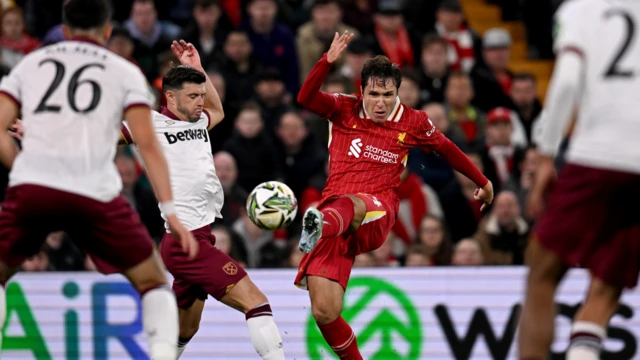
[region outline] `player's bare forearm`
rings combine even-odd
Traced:
[[[224,112],[222,102],[217,91],[213,85],[213,84],[202,67],[197,69],[205,74],[206,79],[205,86],[206,90],[206,94],[204,98],[204,105],[205,109],[209,112],[210,119],[209,130],[219,123],[224,119]]]
[[[466,176],[475,183],[478,187],[483,188],[487,185],[489,181],[468,157],[455,144],[442,135],[442,139],[436,148],[434,148],[443,159],[449,163],[452,168]]]
[[[147,175],[155,192],[157,200],[161,203],[172,201],[172,195],[171,186],[169,178],[169,171],[167,163],[159,143],[155,135],[151,119],[151,112],[149,108],[141,107],[128,109],[125,115],[132,137],[136,139],[136,143],[145,165]]]
[[[19,149],[17,145],[11,137],[8,132],[17,119],[19,110],[18,105],[15,101],[4,94],[0,94],[0,162],[9,169],[11,168],[16,157],[19,152]]]
[[[0,133],[0,161],[3,165],[9,169],[11,169],[14,162],[19,152],[19,148],[11,136],[6,131]]]
[[[298,103],[307,109],[321,116],[327,116],[335,106],[337,100],[334,95],[321,91],[320,89],[326,78],[332,66],[327,60],[327,56],[325,53],[322,58],[315,65],[305,80],[298,94],[297,99]]]

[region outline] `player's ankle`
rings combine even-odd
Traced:
[[[606,336],[606,330],[601,326],[592,322],[580,321],[576,321],[572,327],[570,344],[567,353],[567,360],[598,360],[603,341]]]

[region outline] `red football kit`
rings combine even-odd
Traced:
[[[396,189],[400,183],[400,176],[405,168],[409,150],[417,146],[427,152],[434,151],[455,169],[471,179],[481,188],[489,182],[460,149],[435,128],[425,112],[412,109],[404,105],[397,98],[393,109],[384,123],[374,123],[364,108],[362,96],[343,94],[331,94],[319,91],[332,65],[326,60],[326,53],[311,71],[298,96],[298,100],[304,107],[328,120],[330,129],[329,148],[329,175],[318,210],[332,206],[332,200],[346,194],[359,196],[367,206],[366,215],[357,231],[344,234],[332,239],[323,237],[312,251],[303,257],[295,284],[306,289],[306,275],[315,275],[335,280],[346,288],[352,265],[356,255],[377,249],[384,242],[395,220],[398,204]],[[339,212],[332,212],[330,216],[340,217]]]

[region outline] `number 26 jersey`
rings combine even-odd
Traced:
[[[10,174],[9,185],[31,184],[43,186],[80,195],[104,202],[112,201],[120,192],[122,187],[120,176],[113,162],[124,112],[129,108],[138,106],[151,107],[151,98],[145,78],[136,66],[101,46],[85,38],[57,43],[38,50],[26,56],[0,83],[0,92],[15,102],[20,109],[24,127],[22,150],[16,159]]]

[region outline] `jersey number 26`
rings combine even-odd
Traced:
[[[67,91],[67,96],[68,104],[74,112],[83,113],[87,113],[93,110],[98,106],[101,96],[101,87],[96,81],[88,79],[83,81],[79,79],[83,72],[87,69],[92,67],[96,67],[104,70],[104,65],[96,63],[89,63],[76,70],[69,81]],[[45,59],[39,63],[39,67],[47,63],[51,63],[55,65],[56,74],[53,80],[36,109],[34,113],[49,112],[59,113],[61,109],[61,105],[48,104],[48,100],[61,84],[66,70],[64,65],[58,61],[53,59]],[[92,99],[88,106],[80,110],[76,103],[76,93],[79,87],[86,83],[92,87]]]

